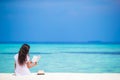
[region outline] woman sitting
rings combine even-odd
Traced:
[[[14,56],[15,62],[15,74],[16,76],[21,75],[27,75],[31,74],[30,70],[28,69],[31,68],[36,65],[37,65],[37,62],[32,62],[30,61],[29,52],[30,46],[27,44],[23,44],[19,51],[19,53]]]

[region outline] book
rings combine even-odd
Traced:
[[[32,59],[32,62],[38,62],[40,58],[40,55],[34,55]]]

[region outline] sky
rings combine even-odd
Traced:
[[[84,42],[93,41],[112,42],[116,42],[120,43],[120,1],[118,0],[1,0],[0,3],[0,42]]]

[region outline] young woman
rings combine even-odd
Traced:
[[[23,44],[20,49],[18,55],[17,53],[14,57],[15,61],[15,75],[29,75],[30,73],[29,67],[30,68],[31,68],[36,65],[37,65],[37,62],[34,62],[34,63],[30,61],[29,52],[30,46],[27,44]]]

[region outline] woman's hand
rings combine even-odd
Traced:
[[[37,65],[37,62],[34,62],[34,65]]]

